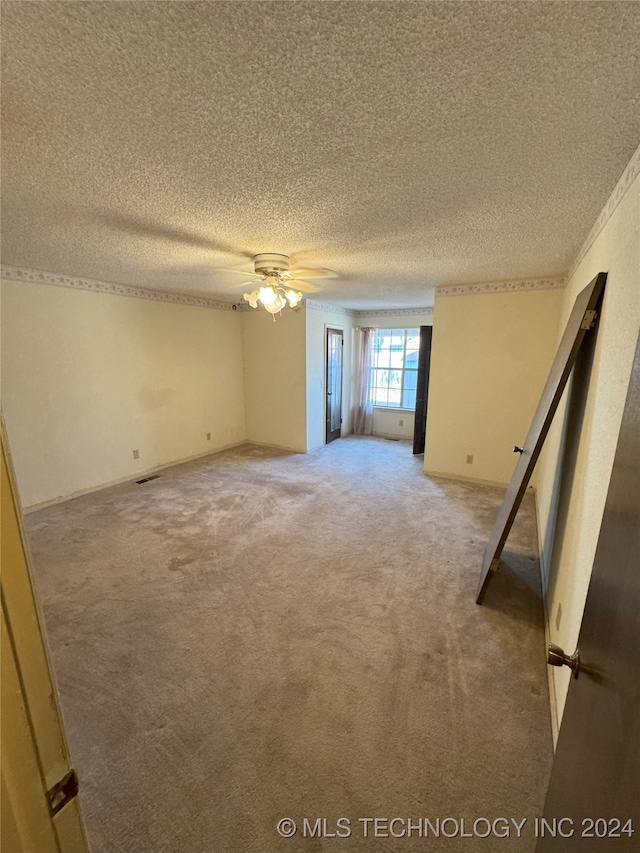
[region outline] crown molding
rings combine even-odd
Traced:
[[[436,297],[443,297],[492,293],[505,292],[522,292],[535,290],[562,289],[566,283],[566,277],[562,277],[511,281],[504,281],[440,286],[436,287]]]
[[[368,317],[389,317],[412,316],[428,314],[432,316],[434,309],[432,305],[428,307],[414,308],[386,309],[376,310],[359,310],[354,312],[357,318]]]
[[[17,267],[3,264],[0,268],[0,275],[5,279],[69,288],[79,290],[172,303],[177,304],[221,310],[238,310],[235,304],[205,298],[154,290],[150,289],[64,275]]]
[[[622,199],[640,172],[640,145],[632,156],[608,200],[602,210],[575,258],[568,273],[567,280],[574,274],[577,268],[613,214]]]

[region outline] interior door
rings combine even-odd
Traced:
[[[2,751],[0,769],[2,794],[1,849],[7,853],[86,853],[87,848],[77,796],[77,776],[71,768],[42,628],[42,622],[32,580],[15,485],[4,430],[0,427],[1,447],[1,488],[2,508],[1,521],[2,593],[1,624]]]
[[[432,326],[420,326],[420,344],[418,365],[416,404],[414,424],[413,455],[423,454],[425,449],[430,366],[432,338]]]
[[[538,841],[537,853],[552,851],[632,851],[640,847],[640,574],[638,560],[640,541],[640,338],[635,357],[578,644],[580,659],[577,678],[571,680],[543,815],[550,827]],[[567,819],[560,828],[556,821]]]
[[[342,386],[343,339],[343,330],[327,328],[326,337],[326,402],[325,407],[326,427],[325,432],[327,444],[341,436]]]

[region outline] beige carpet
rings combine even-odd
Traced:
[[[534,817],[541,813],[552,754],[533,501],[527,497],[505,551],[506,563],[493,582],[482,608],[473,603],[483,551],[503,495],[500,489],[425,477],[408,443],[349,437],[305,456],[248,446],[168,469],[152,482],[117,486],[28,515],[27,524],[74,764],[81,778],[81,799],[93,853],[267,853],[271,851],[532,851]],[[500,822],[485,840],[472,834],[475,819],[528,819],[519,838],[513,823],[506,839]],[[285,816],[297,821],[296,835],[282,839],[275,827]],[[350,820],[351,837],[318,837],[335,831],[338,817]],[[365,822],[365,818],[402,819],[392,824]]]

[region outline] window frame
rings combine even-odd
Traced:
[[[376,384],[377,372],[381,370],[394,371],[399,371],[401,375],[400,394],[400,404],[382,403],[372,400],[372,406],[383,410],[404,411],[410,412],[415,411],[415,404],[409,408],[403,404],[405,392],[405,377],[408,372],[415,373],[417,381],[418,365],[414,367],[406,367],[408,337],[411,334],[419,336],[420,332],[419,327],[397,328],[380,327],[375,329],[374,349],[371,367],[370,382],[372,399],[374,398],[376,389],[384,389],[385,386]],[[403,334],[402,367],[395,367],[381,368],[376,365],[376,357],[380,350],[377,346],[378,336],[383,335]],[[391,389],[388,382],[386,388],[388,401],[388,393]],[[414,352],[419,353],[419,349],[415,350],[411,349],[410,353]],[[417,382],[416,380],[416,394],[417,392]]]

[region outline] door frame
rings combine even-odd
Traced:
[[[640,768],[640,655],[634,642],[639,622],[640,586],[637,569],[638,535],[637,520],[640,498],[638,482],[640,421],[640,336],[637,342],[590,578],[577,644],[568,648],[568,655],[578,655],[577,669],[574,657],[550,658],[548,662],[554,665],[573,665],[573,673],[568,690],[543,813],[548,824],[564,819],[570,836],[548,832],[538,838],[536,853],[587,851],[602,846],[603,850],[629,851],[637,849],[637,835],[640,816],[637,794],[637,781]],[[636,840],[622,828],[632,822]],[[600,822],[599,832],[593,830],[593,822]],[[622,825],[617,833],[616,819]]]
[[[328,410],[327,401],[328,379],[328,358],[329,354],[328,345],[328,337],[330,331],[335,332],[340,334],[342,339],[342,356],[340,380],[340,388],[341,438],[342,434],[344,391],[345,360],[344,355],[345,326],[333,323],[324,323],[324,359],[323,392],[323,399],[324,445],[331,443],[328,439]]]

